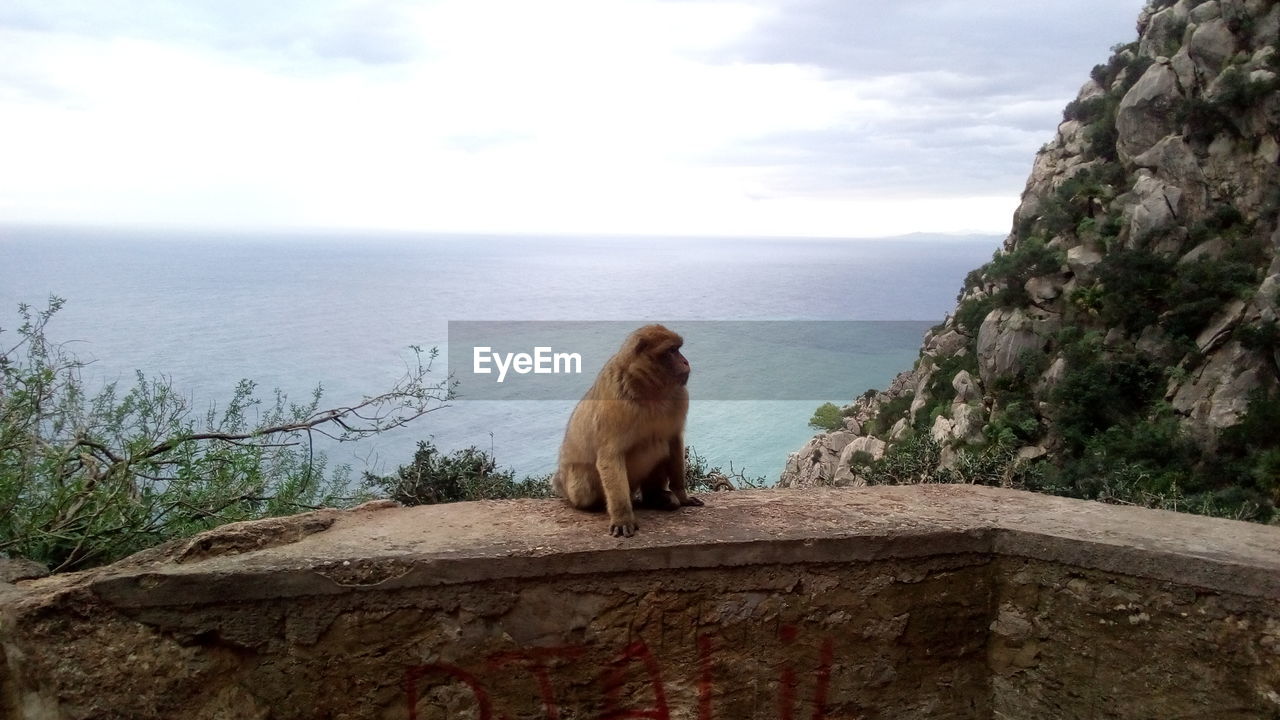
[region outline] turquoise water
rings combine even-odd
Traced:
[[[409,344],[445,347],[449,321],[497,320],[653,322],[769,320],[881,320],[876,347],[854,353],[798,352],[784,364],[803,374],[814,363],[837,364],[840,381],[826,397],[789,400],[699,400],[695,381],[686,441],[712,462],[776,480],[787,455],[813,434],[805,423],[819,401],[843,403],[870,387],[881,387],[913,362],[924,331],[951,310],[965,273],[989,259],[1000,238],[843,240],[439,236],[342,232],[242,234],[0,227],[0,328],[12,329],[17,302],[41,305],[51,293],[67,298],[50,334],[93,363],[85,372],[89,381],[131,380],[134,369],[169,376],[201,411],[228,397],[239,378],[250,378],[302,400],[318,382],[325,388],[325,406],[344,404],[387,387],[402,373]],[[386,471],[409,460],[417,439],[430,437],[444,450],[474,445],[494,451],[500,463],[525,474],[550,471],[572,400],[477,402],[464,400],[374,440],[329,449],[329,454],[362,470]],[[685,349],[697,375],[699,348],[692,341]],[[741,368],[748,373],[758,359],[744,350]]]

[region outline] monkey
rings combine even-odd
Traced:
[[[606,362],[595,380],[571,414],[559,454],[558,469],[552,480],[556,494],[578,509],[607,511],[610,535],[630,538],[638,528],[632,508],[637,490],[642,506],[672,511],[683,506],[702,506],[704,502],[688,494],[685,483],[684,432],[689,400],[686,384],[692,368],[681,352],[683,338],[660,324],[641,326],[627,337],[619,351]]]

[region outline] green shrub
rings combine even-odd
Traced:
[[[833,403],[827,402],[817,408],[808,422],[809,426],[815,429],[830,431],[834,431],[842,428],[844,424],[840,408]]]
[[[1083,220],[1092,216],[1095,201],[1106,204],[1116,197],[1127,182],[1127,177],[1122,166],[1111,157],[1107,160],[1077,173],[1059,185],[1054,192],[1043,198],[1036,226],[1042,234],[1049,237],[1073,232]]]
[[[492,455],[473,446],[444,455],[429,441],[420,441],[410,464],[399,467],[394,474],[384,477],[365,472],[364,485],[370,490],[409,506],[445,503],[469,500],[533,497],[548,497],[552,494],[548,477],[533,477],[517,480],[512,469],[499,469]]]
[[[1093,123],[1107,116],[1108,112],[1109,98],[1105,95],[1083,100],[1072,100],[1065,107],[1063,113],[1063,121],[1075,120],[1085,124]]]
[[[1161,293],[1160,302],[1166,309],[1159,323],[1172,337],[1194,339],[1211,318],[1223,308],[1224,304],[1237,297],[1243,297],[1253,290],[1257,271],[1254,266],[1243,262],[1202,257],[1190,262],[1179,264],[1172,280]]]
[[[868,485],[892,485],[915,484],[946,481],[946,473],[938,468],[941,446],[927,434],[918,434],[907,438],[889,448],[884,457],[874,463],[864,471],[863,475]]]
[[[990,312],[996,308],[996,297],[984,297],[982,298],[969,298],[960,303],[956,311],[955,320],[961,331],[972,337],[976,337],[982,323]]]
[[[1158,412],[1154,417],[1127,421],[1104,429],[1088,438],[1079,454],[1065,459],[1059,469],[1032,489],[1086,499],[1265,522],[1273,518],[1276,501],[1273,469],[1280,455],[1263,448],[1246,455],[1228,447],[1217,459],[1208,459],[1184,432],[1175,416]],[[1257,420],[1259,425],[1278,418],[1260,415]],[[1241,431],[1251,437],[1255,429]],[[1276,442],[1268,437],[1263,443]]]
[[[1119,249],[1106,254],[1095,271],[1103,291],[1097,304],[1098,316],[1104,324],[1123,328],[1132,334],[1156,323],[1165,306],[1162,298],[1170,278],[1174,273],[1175,261],[1144,250]]]
[[[279,390],[266,402],[257,396],[254,382],[243,380],[221,411],[210,410],[202,419],[193,413],[186,395],[174,389],[166,378],[154,379],[137,372],[135,385],[125,390],[113,383],[90,395],[79,374],[85,363],[46,336],[46,326],[64,302],[54,297],[42,312],[21,304],[17,342],[0,353],[0,555],[33,559],[61,572],[109,562],[167,540],[186,537],[222,524],[356,502],[364,497],[348,490],[349,470],[343,465],[326,474],[325,455],[312,452],[311,436],[318,433],[352,440],[405,424],[451,398],[451,386],[426,384],[430,364],[414,363],[405,378],[389,391],[344,409],[320,410],[320,388],[304,403],[293,403]]]
[[[1136,355],[1104,352],[1097,334],[1091,334],[1064,348],[1067,368],[1049,396],[1056,409],[1056,428],[1069,454],[1082,452],[1093,435],[1139,416],[1147,410],[1163,391],[1163,372],[1149,361]]]
[[[976,354],[971,352],[941,358],[938,362],[927,388],[928,396],[935,405],[949,405],[956,395],[953,380],[960,371],[966,371],[975,378],[979,373]]]
[[[1238,326],[1234,332],[1234,337],[1247,349],[1264,353],[1271,353],[1280,348],[1280,328],[1275,321],[1266,322],[1260,321],[1255,323]]]
[[[884,432],[888,432],[899,420],[904,418],[912,403],[913,397],[913,392],[906,392],[882,405],[874,420],[875,426],[879,428]]]

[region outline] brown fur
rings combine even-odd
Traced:
[[[638,528],[632,508],[635,493],[639,490],[642,505],[666,509],[704,504],[686,493],[683,434],[689,401],[686,386],[690,364],[680,352],[682,337],[660,325],[647,325],[633,332],[605,366],[571,415],[559,455],[559,468],[552,482],[557,493],[576,508],[608,511],[611,535],[631,537]]]

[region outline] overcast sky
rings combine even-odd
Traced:
[[[1115,43],[1132,41],[1142,0],[574,0],[125,0],[0,0],[0,221],[178,226],[375,228],[473,232],[877,236],[920,231],[1006,233],[1036,150],[1052,137],[1063,107]]]

